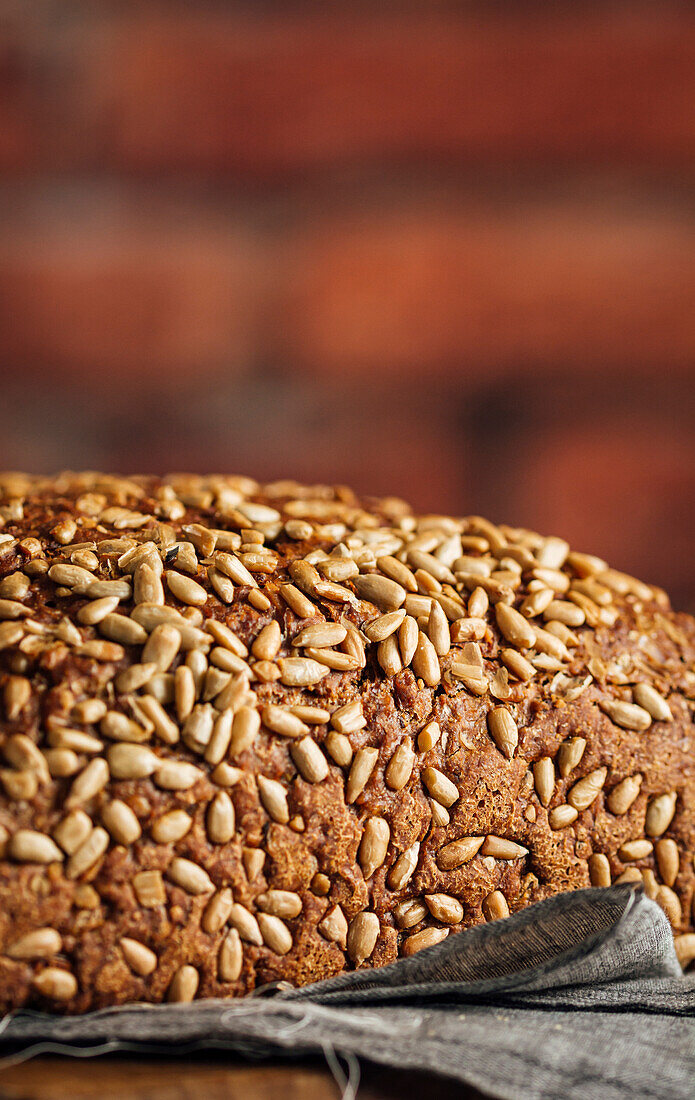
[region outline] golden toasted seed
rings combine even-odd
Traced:
[[[463,918],[463,907],[458,899],[446,894],[435,894],[425,895],[425,903],[429,911],[434,918],[445,924],[455,924],[460,922]]]
[[[410,740],[406,738],[398,747],[393,754],[385,771],[385,781],[387,786],[394,790],[401,790],[408,782],[411,776],[415,760],[415,754]]]
[[[274,821],[286,824],[289,820],[289,810],[287,800],[287,792],[280,782],[258,775],[258,784],[261,801],[266,811]]]
[[[427,686],[434,687],[441,681],[441,670],[438,656],[434,647],[428,636],[421,629],[418,634],[417,645],[411,661],[412,667],[416,675],[424,681]]]
[[[145,645],[142,654],[142,663],[154,663],[160,672],[167,671],[180,649],[182,640],[181,633],[172,625],[168,623],[162,623],[154,628]]]
[[[63,861],[63,853],[49,836],[37,831],[26,829],[19,829],[13,835],[9,843],[9,854],[11,858],[19,862],[47,864],[56,861]]]
[[[523,682],[531,680],[536,674],[536,669],[524,656],[514,649],[503,649],[501,652],[501,658],[504,665],[514,677]]]
[[[200,925],[207,934],[215,934],[224,926],[229,916],[233,902],[231,889],[224,888],[215,893],[209,901],[203,913]]]
[[[522,648],[533,648],[536,641],[536,633],[524,616],[506,603],[498,602],[495,606],[495,615],[498,628],[505,639],[513,645]]]
[[[315,706],[300,704],[290,706],[291,713],[306,723],[313,725],[320,725],[325,724],[330,721],[331,716],[329,711],[323,708]]]
[[[422,752],[426,752],[432,749],[438,742],[441,736],[441,730],[439,725],[435,720],[427,723],[420,732],[418,736],[418,749]]]
[[[410,665],[412,661],[417,648],[419,637],[419,631],[416,619],[408,614],[399,628],[398,635],[399,647],[404,668]]]
[[[114,612],[119,603],[119,598],[115,596],[101,598],[90,602],[83,606],[77,614],[77,618],[80,623],[86,625],[94,625],[101,622],[105,617]]]
[[[196,701],[196,688],[193,673],[187,665],[180,665],[174,672],[174,694],[177,717],[179,721],[184,721],[190,714]]]
[[[403,889],[407,884],[412,876],[416,868],[419,855],[420,843],[416,842],[409,848],[400,855],[389,872],[387,878],[387,882],[390,889],[395,891]]]
[[[650,855],[653,849],[653,843],[645,839],[635,839],[626,842],[620,846],[617,853],[619,858],[624,862],[636,860],[645,858]]]
[[[159,757],[149,749],[142,745],[125,743],[117,743],[110,746],[107,755],[109,768],[112,778],[119,780],[139,779],[152,775],[161,764]]]
[[[528,595],[522,602],[519,609],[521,614],[527,618],[531,618],[543,613],[552,602],[554,598],[554,594],[552,588],[541,587]]]
[[[69,858],[66,865],[65,874],[68,879],[75,879],[93,867],[105,853],[109,844],[109,834],[102,827],[97,827],[92,830],[87,838]]]
[[[303,619],[310,618],[317,613],[317,608],[295,585],[287,583],[280,586],[280,593],[283,598],[290,608],[298,618]]]
[[[158,765],[154,773],[154,783],[163,790],[188,790],[194,786],[196,782],[204,776],[204,771],[185,761],[175,760],[158,760]]]
[[[485,897],[482,903],[482,911],[487,921],[491,921],[509,916],[509,909],[507,901],[503,893],[498,890],[494,890]]]
[[[695,933],[686,933],[679,936],[674,937],[674,945],[678,959],[684,971],[695,958]]]
[[[528,854],[528,849],[511,840],[488,834],[480,850],[481,856],[490,856],[497,859],[512,860],[520,858]]]
[[[43,753],[31,738],[23,734],[13,734],[8,737],[4,745],[4,753],[8,761],[16,768],[35,772],[41,783],[46,783],[50,781],[50,773]]]
[[[121,694],[129,694],[136,691],[148,683],[158,673],[157,665],[152,662],[144,664],[135,664],[123,670],[116,678],[116,685],[117,691]]]
[[[15,801],[31,801],[35,798],[38,791],[38,779],[35,772],[27,770],[18,771],[14,770],[1,770],[0,779],[10,800]]]
[[[473,836],[471,837],[464,837],[449,843],[440,848],[437,854],[437,864],[441,871],[454,869],[470,861],[479,851],[485,840],[484,836]]]
[[[341,767],[348,767],[353,759],[352,747],[347,736],[334,731],[330,731],[326,739],[325,745],[327,751],[333,760]]]
[[[560,775],[564,778],[568,776],[578,765],[582,758],[586,747],[586,739],[579,737],[573,737],[568,739],[559,746],[557,759]]]
[[[347,635],[347,630],[344,625],[332,622],[312,623],[304,628],[295,636],[292,642],[293,647],[307,647],[320,648],[336,646],[343,642]]]
[[[588,864],[591,884],[596,887],[606,887],[611,885],[611,875],[609,862],[604,853],[594,853],[589,859]]]
[[[430,640],[438,656],[445,656],[449,651],[451,647],[451,642],[449,624],[446,615],[437,601],[433,600],[428,619],[427,632]]]
[[[93,827],[93,823],[90,817],[82,810],[72,810],[56,825],[53,831],[53,836],[67,854],[70,855],[77,850],[89,835]]]
[[[345,948],[347,942],[348,928],[348,924],[342,909],[338,904],[328,909],[328,910],[323,918],[319,923],[317,927],[321,935],[330,942],[334,942]]]
[[[199,895],[214,890],[214,886],[207,872],[197,864],[190,860],[174,856],[167,870],[167,876],[174,884],[179,886],[191,895]]]
[[[643,778],[641,774],[636,774],[626,778],[616,785],[607,797],[607,806],[611,813],[621,815],[627,812],[636,799],[639,793]]]
[[[427,767],[421,773],[422,779],[430,795],[438,802],[448,808],[452,806],[458,801],[459,791],[456,785],[438,769]]]
[[[242,849],[242,859],[246,872],[247,877],[250,883],[260,874],[263,868],[265,860],[265,854],[262,849],[246,847]]]
[[[233,721],[230,748],[230,756],[236,756],[248,749],[254,742],[260,729],[261,721],[260,714],[251,706],[242,706],[234,716]]]
[[[627,883],[636,883],[643,884],[643,878],[639,869],[631,866],[615,879],[614,885],[619,885]]]
[[[390,828],[385,819],[378,817],[371,817],[366,821],[357,857],[365,879],[369,879],[383,863],[386,857],[390,836]]]
[[[235,816],[233,804],[228,793],[220,790],[215,796],[209,805],[206,816],[206,828],[208,839],[214,844],[225,844],[229,842],[235,833]]]
[[[349,804],[354,802],[364,789],[375,767],[378,757],[378,749],[371,747],[363,747],[356,753],[352,762],[346,786],[346,802]]]
[[[554,600],[548,604],[543,613],[543,616],[546,621],[558,621],[571,628],[575,628],[584,624],[586,618],[585,613],[581,607],[570,601]]]
[[[671,839],[661,839],[656,843],[655,848],[657,863],[660,875],[663,881],[666,886],[673,887],[679,871],[679,853],[677,845],[675,841]]]
[[[159,701],[152,696],[139,696],[138,701],[139,708],[152,723],[156,734],[164,743],[171,745],[176,743],[180,736],[180,731],[177,725],[170,717]]]
[[[100,722],[100,732],[109,739],[121,742],[141,743],[147,740],[151,731],[146,728],[119,711],[110,710]]]
[[[405,618],[406,612],[402,607],[401,609],[379,616],[371,622],[365,627],[365,633],[369,640],[374,643],[378,643],[383,641],[398,631]]]
[[[300,773],[307,782],[316,783],[320,782],[326,778],[329,772],[329,767],[324,755],[319,747],[311,737],[305,737],[291,746],[291,752],[292,758]]]
[[[669,887],[665,885],[659,886],[655,900],[665,912],[673,928],[675,928],[681,925],[683,917],[681,904],[677,894]]]
[[[133,599],[135,604],[146,604],[163,605],[165,601],[164,591],[159,573],[152,566],[149,562],[143,561],[136,568],[133,575]]]
[[[65,808],[70,810],[91,800],[106,786],[110,779],[109,766],[103,758],[94,758],[86,766],[73,782],[68,796],[65,801]]]
[[[157,954],[140,942],[128,937],[123,937],[120,942],[121,949],[128,966],[137,974],[144,977],[154,972],[158,963]]]
[[[411,570],[405,565],[393,556],[387,555],[377,558],[376,564],[380,572],[396,582],[409,592],[413,593],[417,593],[417,582]]]
[[[168,569],[164,575],[170,592],[178,599],[191,606],[204,606],[208,598],[208,593],[204,588],[190,577]]]
[[[604,786],[607,775],[607,770],[604,766],[591,772],[574,784],[567,794],[567,803],[579,811],[586,810],[593,802]]]
[[[518,744],[518,727],[510,711],[504,707],[495,707],[488,714],[487,721],[490,735],[500,751],[507,759],[511,759]]]
[[[283,658],[278,661],[281,682],[286,686],[311,686],[321,681],[330,671],[328,667],[310,658],[294,657],[296,658]]]
[[[55,929],[48,927],[36,929],[25,934],[6,947],[4,952],[9,958],[18,959],[47,958],[53,956],[62,950],[62,937]]]
[[[133,844],[141,835],[141,828],[137,817],[131,807],[121,800],[115,799],[104,806],[101,812],[102,821],[113,839],[116,843],[126,846]]]
[[[396,676],[402,669],[402,662],[398,642],[395,635],[392,634],[383,641],[378,644],[377,651],[377,659],[380,666],[386,675],[390,677]]]
[[[347,936],[347,951],[350,959],[357,967],[366,960],[372,953],[376,945],[380,928],[377,914],[363,911],[357,914],[350,923]]]
[[[406,939],[402,946],[402,953],[406,956],[410,956],[421,950],[435,945],[441,942],[449,935],[449,928],[440,928],[430,927],[413,934]]]
[[[654,721],[673,721],[673,715],[667,702],[649,683],[638,683],[633,688],[633,701],[648,712]]]
[[[578,813],[577,809],[567,804],[563,804],[551,810],[548,816],[550,828],[554,830],[559,830],[574,822],[578,818]]]
[[[397,924],[400,929],[405,929],[412,928],[428,915],[428,911],[423,902],[419,899],[408,899],[396,906],[394,910],[394,914]]]
[[[555,783],[555,771],[553,762],[550,757],[544,757],[534,763],[533,768],[535,787],[539,800],[543,806],[547,806],[553,794]]]
[[[286,890],[272,889],[259,895],[255,900],[255,904],[261,911],[276,917],[287,919],[297,918],[302,910],[302,902],[300,897],[297,893]]]
[[[257,920],[265,945],[276,954],[283,955],[287,954],[292,948],[292,937],[288,928],[279,917],[265,913],[259,913]]]
[[[192,819],[184,809],[174,809],[167,812],[153,822],[150,831],[153,838],[157,843],[175,843],[188,833],[192,825]]]
[[[79,770],[80,764],[79,758],[72,750],[57,748],[55,749],[45,749],[44,754],[50,773],[53,778],[66,778],[74,774]]]
[[[262,713],[262,719],[265,726],[274,732],[289,738],[297,738],[302,737],[309,733],[309,727],[289,709],[278,705],[270,704],[264,707]]]
[[[111,641],[123,645],[143,645],[147,640],[148,636],[144,628],[128,616],[111,612],[98,622],[99,632]]]
[[[279,651],[282,643],[282,635],[279,623],[275,620],[273,620],[262,628],[252,644],[251,651],[254,656],[261,660],[273,660]]]
[[[467,603],[467,613],[470,618],[484,618],[489,608],[489,598],[483,587],[478,586],[472,591]]]
[[[677,796],[676,792],[672,791],[653,798],[648,805],[645,821],[645,831],[648,837],[661,836],[670,825],[675,813]]]
[[[55,584],[75,589],[75,588],[84,590],[88,586],[97,580],[92,572],[77,565],[60,563],[52,566],[48,571],[48,576]]]
[[[61,1002],[66,1002],[70,1000],[76,995],[78,987],[77,982],[73,974],[66,970],[55,967],[47,967],[34,977],[33,984],[40,994],[49,999]]]
[[[360,599],[373,604],[383,613],[387,613],[398,610],[404,602],[406,597],[406,590],[397,582],[387,577],[377,574],[365,574],[353,578],[352,582]]]
[[[191,1003],[195,998],[199,983],[199,973],[193,966],[186,964],[179,968],[174,975],[168,989],[167,998],[168,1003]]]
[[[345,734],[358,731],[366,726],[367,722],[363,714],[361,700],[357,699],[335,710],[330,717],[331,724],[336,731]]]
[[[233,903],[230,911],[229,922],[238,932],[241,938],[246,941],[259,946],[263,943],[263,938],[257,920],[245,907],[238,903]]]
[[[659,887],[654,871],[650,868],[642,868],[641,872],[642,876],[643,884],[646,895],[652,900],[656,900]]]
[[[652,718],[649,712],[639,705],[619,700],[602,700],[599,704],[601,708],[615,724],[622,728],[634,731],[645,731],[651,724]]]
[[[218,957],[218,974],[220,981],[229,982],[237,981],[240,976],[243,962],[243,950],[240,936],[236,928],[231,928],[227,933],[220,947]]]

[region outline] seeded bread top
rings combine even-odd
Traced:
[[[365,798],[379,750],[368,744],[355,751],[350,739],[367,725],[360,685],[385,681],[418,721],[417,739],[402,741],[384,771],[384,784],[397,792],[411,779],[414,754],[442,748],[442,714],[469,698],[495,751],[507,762],[519,754],[520,733],[544,701],[563,708],[583,698],[620,730],[642,732],[661,722],[690,721],[695,693],[692,621],[672,614],[665,594],[559,539],[469,516],[416,515],[401,499],[359,499],[349,489],[284,481],[263,485],[242,477],[173,476],[163,479],[64,473],[52,479],[0,473],[0,678],[5,716],[0,725],[0,853],[16,863],[65,861],[65,876],[74,881],[91,870],[112,846],[133,844],[142,830],[132,807],[118,798],[102,806],[99,795],[112,783],[147,780],[163,791],[192,791],[203,778],[213,790],[207,815],[209,840],[223,844],[235,830],[228,790],[237,781],[244,754],[260,735],[290,741],[292,766],[307,783],[321,784],[334,764],[345,771],[344,802],[352,806]],[[439,850],[438,868],[457,867],[474,854],[514,859],[528,850],[508,839],[462,836]],[[419,770],[434,827],[446,826],[461,790],[441,766]],[[605,785],[609,769],[602,765],[581,778],[553,811],[556,829],[574,820]],[[287,782],[274,775],[257,775],[258,795],[268,817],[301,832],[305,822],[288,807]],[[385,860],[390,837],[388,822],[374,814],[365,825],[359,859],[366,880]],[[166,875],[190,894],[205,894],[214,887],[204,868],[174,855]],[[646,836],[661,837],[675,814],[677,791],[669,789],[653,799],[647,812]],[[553,761],[541,756],[530,778],[546,807],[556,781]],[[559,774],[567,776],[580,761],[585,741],[576,737],[562,746]],[[361,913],[348,952],[359,963],[372,914]],[[411,848],[394,861],[391,880],[406,882],[418,858]],[[263,938],[282,954],[287,945],[271,911]],[[429,911],[446,924],[453,899],[437,893]],[[143,906],[160,882],[142,878],[135,890]],[[171,814],[160,830],[162,845],[174,839],[178,825]],[[34,806],[47,828],[37,828]],[[129,939],[123,953],[138,954]]]

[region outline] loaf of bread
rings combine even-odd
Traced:
[[[380,966],[563,890],[637,882],[668,914],[683,963],[695,957],[693,918],[695,830],[695,622],[672,611],[664,593],[555,538],[469,516],[415,515],[401,499],[358,499],[349,489],[221,476],[119,477],[66,473],[52,479],[0,474],[0,1013],[25,1006],[72,1013],[119,1003],[239,996],[271,980],[303,984],[352,968]]]

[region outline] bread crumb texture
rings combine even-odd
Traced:
[[[354,968],[379,966],[434,944],[466,927],[499,918],[563,890],[622,882],[639,884],[667,912],[683,964],[693,959],[695,624],[690,616],[673,612],[665,594],[560,539],[470,516],[417,515],[400,499],[359,498],[347,488],[222,476],[131,477],[66,473],[49,478],[0,474],[0,1012],[28,1006],[74,1014],[110,1004],[238,997],[271,980],[299,985]]]

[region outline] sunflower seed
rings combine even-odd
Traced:
[[[568,739],[560,745],[557,756],[560,775],[564,778],[568,776],[579,764],[583,756],[586,746],[586,739],[579,737],[573,737]]]
[[[261,801],[266,811],[273,820],[279,823],[286,824],[289,820],[289,810],[287,800],[287,792],[280,782],[258,775],[258,784]]]
[[[460,923],[463,918],[463,907],[458,899],[446,894],[435,894],[425,895],[425,903],[429,911],[434,918],[439,921],[446,924],[455,924]]]
[[[365,727],[367,723],[363,713],[361,700],[357,699],[335,710],[332,714],[330,719],[332,727],[339,732],[345,734],[355,732]]]
[[[141,828],[137,817],[131,807],[122,801],[116,799],[105,805],[101,812],[101,818],[111,836],[116,843],[126,846],[133,844],[141,835]]]
[[[464,837],[449,843],[440,848],[437,854],[437,865],[440,870],[452,870],[470,861],[479,851],[485,840],[484,836]]]
[[[406,939],[402,946],[402,954],[406,956],[410,956],[425,948],[433,946],[438,943],[443,941],[449,934],[449,928],[436,928],[432,927],[413,934]]]
[[[497,859],[512,860],[521,858],[528,854],[528,849],[511,840],[491,835],[488,835],[485,839],[480,851],[481,856],[490,856]]]
[[[334,942],[345,948],[347,942],[348,928],[348,924],[342,909],[339,905],[335,905],[327,911],[324,917],[319,923],[317,927],[321,935],[330,942]]]
[[[633,804],[639,793],[643,778],[641,774],[636,774],[626,778],[617,784],[609,794],[607,800],[607,806],[611,813],[618,815],[625,814]]]
[[[645,823],[645,832],[650,837],[660,836],[669,828],[675,813],[677,795],[675,791],[657,796],[651,800],[647,808]]]
[[[62,936],[54,929],[47,926],[30,931],[6,947],[4,952],[9,958],[18,959],[49,958],[62,951]]]
[[[678,848],[675,841],[671,839],[659,839],[655,845],[657,863],[660,875],[665,885],[673,887],[679,872],[679,855]]]
[[[513,645],[522,648],[533,648],[536,641],[536,633],[522,614],[505,603],[498,603],[494,606],[497,625],[504,638]]]
[[[303,778],[309,783],[318,783],[325,779],[329,773],[329,767],[324,755],[319,747],[311,737],[305,737],[291,745],[290,751],[294,762]]]
[[[544,757],[533,764],[533,771],[536,791],[540,802],[543,806],[547,806],[553,794],[555,783],[555,771],[553,762],[550,757]]]
[[[204,777],[204,772],[192,764],[185,761],[175,760],[163,760],[156,758],[157,764],[153,777],[156,785],[161,789],[178,791],[191,789],[198,781]]]
[[[236,756],[245,751],[253,745],[260,729],[261,721],[260,715],[254,708],[247,706],[242,706],[233,717],[230,751],[230,756]]]
[[[232,838],[235,831],[235,817],[234,808],[230,796],[224,791],[219,791],[209,805],[206,816],[206,828],[208,839],[215,844],[227,844]]]
[[[169,986],[167,997],[168,1003],[191,1003],[195,998],[199,983],[199,972],[192,966],[187,964],[182,966],[176,971]]]
[[[432,767],[427,767],[421,773],[422,779],[430,795],[438,802],[447,808],[452,806],[459,800],[459,791],[456,785],[440,771]]]
[[[586,810],[593,802],[604,786],[607,775],[607,770],[604,766],[591,772],[574,784],[567,794],[567,803],[579,811]]]
[[[380,928],[377,914],[363,911],[357,914],[350,923],[347,936],[347,951],[350,959],[357,967],[366,960],[372,953],[376,945]]]
[[[574,822],[578,816],[578,812],[574,807],[564,804],[553,808],[548,815],[548,820],[550,828],[554,830],[559,830]]]
[[[611,885],[611,875],[609,862],[606,856],[601,853],[595,853],[589,859],[588,864],[591,884],[596,887],[603,887]]]
[[[281,682],[286,686],[312,686],[322,680],[330,672],[327,667],[312,659],[298,657],[279,659],[278,664],[281,675]]]
[[[618,857],[624,862],[642,859],[650,855],[653,849],[653,843],[645,839],[636,839],[623,843],[618,850]]]
[[[292,949],[292,937],[288,928],[279,917],[265,913],[259,913],[257,920],[265,945],[276,954],[283,956]]]
[[[396,906],[394,910],[394,914],[397,924],[400,929],[405,929],[412,928],[428,915],[428,910],[422,901],[418,899],[409,899]]]
[[[325,745],[327,751],[336,764],[341,767],[348,767],[351,763],[353,754],[351,745],[347,736],[334,731],[330,731],[326,739]]]
[[[482,906],[482,911],[487,921],[491,921],[509,916],[509,908],[504,894],[498,890],[494,890],[483,899]]]
[[[488,714],[487,719],[490,735],[501,753],[508,759],[512,758],[518,743],[518,727],[510,711],[504,707],[495,707]]]
[[[175,809],[165,813],[153,822],[150,831],[153,839],[159,844],[174,843],[186,836],[192,825],[192,818],[182,809]]]
[[[350,770],[346,786],[346,801],[349,805],[354,802],[364,789],[374,769],[378,756],[378,749],[371,747],[362,747],[355,755]]]
[[[658,889],[657,894],[655,899],[658,905],[663,909],[673,928],[675,928],[681,925],[683,917],[681,904],[677,894],[669,887],[665,885],[661,885]]]
[[[655,691],[653,687],[647,683],[638,683],[633,688],[633,696],[634,702],[647,711],[653,720],[666,722],[674,720],[671,710],[665,699]]]
[[[378,643],[383,641],[398,631],[406,616],[406,611],[402,608],[400,610],[394,611],[380,616],[368,624],[365,628],[365,633],[370,641],[374,643]]]
[[[366,821],[357,857],[365,879],[369,879],[385,860],[390,838],[390,828],[385,819],[378,817],[371,817]]]
[[[235,928],[242,939],[254,945],[261,946],[263,942],[263,938],[256,918],[245,907],[238,903],[232,903],[228,921]]]
[[[295,892],[284,890],[272,889],[259,895],[255,900],[256,906],[263,912],[279,918],[290,919],[298,917],[302,910],[302,904],[300,896]]]
[[[236,928],[231,928],[227,933],[220,947],[218,955],[218,972],[219,980],[225,982],[236,982],[240,976],[243,962],[243,950],[240,936]]]
[[[13,835],[9,844],[9,854],[15,861],[22,862],[46,864],[64,859],[63,854],[51,838],[47,835],[37,831],[26,829],[19,829]]]
[[[287,708],[272,704],[268,704],[262,710],[262,719],[265,726],[272,731],[285,737],[292,738],[304,737],[309,731],[309,727]]]
[[[161,764],[160,759],[149,749],[143,745],[133,744],[123,742],[115,744],[109,747],[107,756],[110,773],[113,778],[119,780],[130,780],[144,778],[153,774]]]
[[[65,870],[66,878],[74,880],[94,866],[105,853],[109,844],[109,836],[105,829],[96,826],[80,846],[68,859]]]
[[[128,937],[123,937],[120,942],[120,946],[128,966],[138,975],[144,977],[154,972],[158,963],[157,954],[140,942]]]
[[[685,933],[674,937],[674,945],[677,957],[684,971],[695,958],[695,933]]]
[[[40,994],[46,998],[60,1002],[70,1001],[76,995],[78,988],[77,982],[73,974],[66,970],[55,967],[47,967],[34,977],[33,984]]]
[[[423,680],[428,687],[435,687],[441,680],[441,671],[438,657],[432,642],[421,629],[418,634],[418,642],[411,662],[413,670],[417,676]]]
[[[174,856],[167,870],[167,876],[173,883],[192,895],[200,895],[213,890],[214,886],[207,872],[201,866],[190,860]]]
[[[155,908],[166,903],[166,892],[160,871],[142,871],[133,876],[133,887],[139,903],[143,908]]]
[[[409,740],[405,740],[398,747],[393,754],[385,771],[385,783],[393,790],[401,790],[408,782],[412,773],[415,759],[415,754]]]
[[[645,731],[651,724],[652,718],[649,712],[640,706],[620,700],[601,700],[599,704],[601,708],[615,724],[625,729],[636,731]]]

